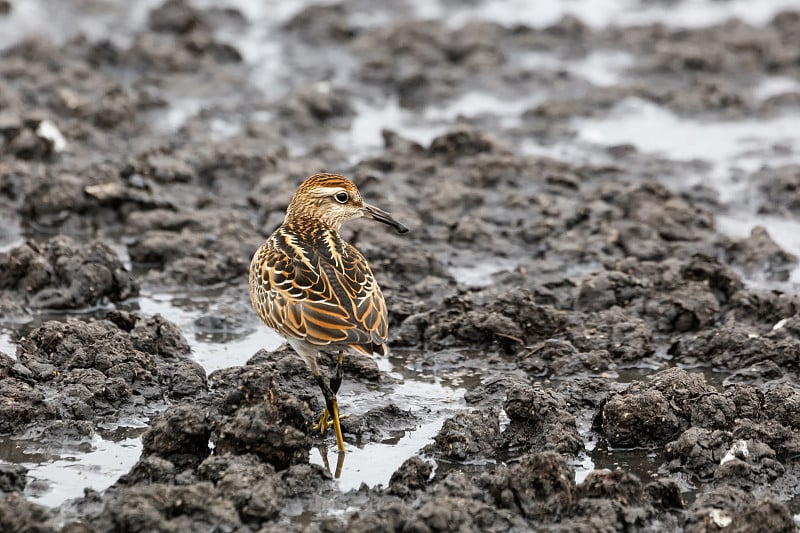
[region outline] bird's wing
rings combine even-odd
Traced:
[[[292,235],[276,233],[258,250],[251,266],[251,297],[255,308],[266,324],[288,337],[304,340],[315,345],[346,344],[363,353],[385,353],[383,345],[388,335],[387,314],[384,298],[369,266],[361,254],[352,246],[345,244],[339,247],[331,246],[324,250],[301,244]]]

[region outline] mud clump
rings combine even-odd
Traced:
[[[3,433],[17,431],[35,422],[66,420],[98,421],[107,417],[117,417],[120,412],[139,409],[144,401],[158,402],[173,398],[196,396],[205,392],[206,378],[204,370],[189,358],[190,349],[177,328],[159,316],[151,317],[112,311],[106,319],[87,322],[72,319],[65,322],[50,321],[35,329],[19,343],[16,360],[4,360],[6,379],[2,380],[3,395],[9,398],[27,398],[27,406],[14,401],[4,402]]]
[[[307,402],[302,399],[305,394],[300,395],[294,392],[288,384],[280,378],[280,373],[274,362],[252,361],[244,367],[222,371],[212,375],[217,391],[213,394],[210,407],[216,418],[215,429],[217,434],[215,438],[216,453],[237,455],[252,454],[279,470],[283,470],[295,464],[307,462],[311,441],[309,437],[313,414]],[[306,381],[312,381],[305,370]],[[311,389],[312,383],[304,384]]]
[[[423,460],[418,456],[413,456],[402,463],[403,464],[391,475],[389,486],[390,492],[399,496],[407,496],[413,491],[423,489],[427,486],[433,473],[433,468],[431,464]]]
[[[207,216],[184,217],[173,215],[166,217],[160,210],[151,217],[137,217],[135,221],[143,230],[129,245],[130,258],[140,269],[146,270],[142,281],[157,287],[184,286],[207,286],[246,278],[252,251],[256,249],[262,240],[248,222],[223,213]]]
[[[787,507],[770,496],[757,497],[739,489],[724,487],[699,497],[689,509],[683,526],[686,531],[695,532],[707,531],[713,529],[730,528],[731,531],[748,531],[757,530],[783,532],[794,532],[796,528]]]
[[[206,414],[200,409],[190,404],[184,404],[171,409],[162,416],[153,421],[148,429],[142,436],[142,455],[147,456],[154,455],[170,461],[178,466],[198,464],[210,453],[208,446],[212,426]]]
[[[455,297],[447,299],[438,315],[428,319],[429,325],[423,333],[422,338],[426,340],[430,347],[439,349],[458,346],[496,346],[504,350],[513,351],[522,345],[557,335],[566,329],[568,322],[564,313],[549,306],[538,304],[534,295],[526,290],[513,290],[499,296],[492,302],[479,308],[468,299]]]
[[[765,198],[759,208],[760,212],[780,215],[796,215],[800,213],[800,165],[788,165],[761,170],[754,179],[760,184],[760,190]]]
[[[111,531],[116,529],[157,531],[172,530],[194,531],[222,528],[233,530],[241,524],[236,510],[232,502],[221,498],[215,493],[213,484],[206,482],[201,482],[188,485],[156,484],[132,487],[121,491],[113,491],[103,508],[103,512],[89,522],[93,527],[102,531]]]
[[[396,23],[359,37],[353,44],[353,51],[362,58],[362,67],[359,74],[362,80],[397,91],[401,104],[407,107],[420,107],[423,103],[442,99],[452,95],[454,88],[468,76],[476,74],[486,69],[493,70],[504,58],[494,39],[497,35],[489,25],[482,31],[473,31],[479,28],[466,28],[461,30],[449,31],[436,22],[416,22]]]
[[[509,389],[504,408],[510,420],[508,427],[502,433],[502,447],[517,452],[534,450],[538,451],[551,450],[570,456],[574,456],[583,450],[583,440],[578,432],[575,417],[568,409],[564,398],[555,390],[535,388],[527,385],[516,384]]]
[[[797,371],[800,354],[800,339],[785,335],[779,329],[760,334],[756,328],[732,320],[727,321],[718,328],[702,331],[691,337],[679,341],[670,348],[670,352],[680,360],[689,361],[699,361],[706,364],[719,365],[734,369],[743,369],[759,364],[768,362],[775,365],[779,371]]]
[[[797,437],[793,434],[797,421],[791,408],[797,399],[797,392],[785,385],[772,385],[764,392],[746,384],[739,384],[726,388],[724,395],[735,404],[734,422],[732,426],[714,429],[697,426],[690,427],[675,440],[666,444],[664,451],[667,469],[671,471],[682,471],[703,480],[713,480],[713,485],[738,487],[747,490],[766,484],[777,486],[792,484],[785,461],[799,446]]]
[[[716,428],[728,427],[733,420],[735,409],[734,402],[706,384],[703,374],[695,373],[691,374],[681,369],[673,368],[654,374],[648,382],[635,382],[621,393],[611,395],[594,421],[599,424],[605,437],[613,446],[643,446],[665,444],[681,431],[695,424],[699,427]]]
[[[277,424],[282,418],[281,412],[274,408],[261,405],[240,409],[235,416],[220,428],[220,437],[218,443],[220,453],[253,453],[278,468],[285,468],[292,464],[307,461],[310,443],[304,431],[296,428],[287,428]]]
[[[21,492],[25,487],[27,483],[27,475],[28,469],[21,465],[13,465],[5,464],[0,466],[0,492],[4,493],[15,492]]]
[[[487,412],[474,411],[467,413],[461,413],[445,421],[441,430],[434,438],[434,442],[425,448],[425,452],[444,459],[460,461],[485,457],[493,454],[495,450],[495,442],[498,438],[500,433],[498,413],[491,410]]]
[[[48,532],[55,532],[61,530],[57,526],[54,516],[51,510],[47,507],[29,502],[20,493],[13,493],[0,496],[0,523],[10,531],[25,531],[32,527],[37,531]]]
[[[102,304],[106,302],[118,302],[138,294],[139,285],[130,273],[125,269],[116,253],[103,243],[97,242],[86,245],[80,244],[65,236],[60,236],[41,243],[31,241],[10,251],[0,253],[0,283],[1,297],[0,304],[6,313],[20,314],[26,306],[42,309],[75,309]]]
[[[359,443],[374,442],[380,442],[392,434],[404,433],[405,430],[414,430],[417,418],[409,411],[405,411],[393,404],[371,409],[362,415],[352,415],[345,419],[341,423],[343,433],[353,435],[357,438]]]
[[[574,474],[560,455],[550,452],[543,452],[526,456],[517,463],[485,479],[486,489],[499,507],[512,509],[522,514],[525,518],[538,520],[556,517],[566,513],[573,503],[575,496]]]
[[[234,383],[217,375],[217,387],[224,387],[228,393],[217,394],[211,405],[205,406],[209,398],[200,403],[175,405],[154,420],[143,436],[142,458],[110,491],[102,512],[89,517],[91,524],[103,531],[118,524],[143,524],[159,530],[186,527],[203,529],[203,524],[241,529],[244,524],[258,525],[277,518],[287,498],[304,497],[329,483],[330,475],[319,467],[307,465],[311,442],[306,433],[311,423],[311,414],[307,406],[280,388],[270,363],[253,373],[240,372],[235,389],[226,388]]]

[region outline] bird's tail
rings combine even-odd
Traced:
[[[363,344],[351,344],[350,348],[360,353],[365,355],[369,355],[376,354],[382,356],[386,356],[388,351],[387,347],[385,343],[367,343]]]

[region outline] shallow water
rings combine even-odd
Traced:
[[[135,2],[106,2],[88,1],[82,3],[82,7],[91,11],[91,16],[79,15],[73,11],[70,3],[52,2],[45,0],[27,0],[20,2],[14,2],[10,14],[0,18],[0,50],[24,38],[37,34],[45,36],[56,43],[63,42],[77,35],[83,34],[93,39],[109,39],[119,45],[128,45],[132,29],[141,26],[145,21],[150,10],[160,4],[161,0],[139,0]],[[58,20],[58,24],[51,24],[53,20]]]
[[[137,461],[141,451],[141,438],[137,437],[125,438],[121,440],[106,439],[96,434],[92,440],[88,452],[85,446],[76,449],[48,450],[43,452],[36,442],[7,441],[6,445],[15,445],[17,455],[12,458],[2,457],[6,460],[21,464],[29,469],[27,474],[30,480],[25,492],[27,498],[42,505],[57,506],[67,500],[83,496],[83,488],[91,488],[97,491],[104,490],[114,483],[121,475],[126,474]]]
[[[604,118],[576,120],[574,125],[581,139],[594,144],[609,146],[623,144],[632,144],[645,153],[654,153],[678,160],[701,160],[711,162],[714,166],[709,185],[716,185],[722,195],[736,193],[728,188],[731,171],[737,169],[752,171],[759,169],[765,163],[775,164],[800,161],[800,135],[798,131],[800,115],[784,115],[774,118],[715,121],[706,119],[701,121],[681,117],[658,105],[638,99],[625,100]],[[775,154],[766,152],[775,145],[785,146],[787,155],[785,160],[776,161]]]
[[[613,25],[626,26],[655,23],[661,23],[670,26],[693,28],[707,26],[722,22],[734,16],[752,24],[761,25],[766,23],[780,10],[800,6],[800,0],[772,0],[768,2],[753,2],[746,0],[736,0],[725,2],[702,0],[674,3],[651,2],[643,5],[638,2],[622,0],[548,0],[533,2],[525,0],[490,0],[475,6],[467,2],[464,7],[454,7],[452,2],[440,1],[413,0],[417,16],[428,19],[446,19],[451,27],[459,27],[470,21],[490,21],[509,26],[523,24],[534,27],[545,27],[556,23],[565,16],[576,16],[591,26],[602,27]]]
[[[381,387],[379,391],[359,392],[357,396],[348,394],[346,385],[338,396],[343,410],[350,414],[362,414],[377,405],[393,404],[404,410],[409,410],[417,416],[420,423],[412,429],[393,431],[379,443],[368,443],[362,446],[346,445],[347,451],[343,457],[335,450],[335,443],[331,439],[331,447],[327,449],[322,445],[311,450],[311,462],[329,468],[334,475],[340,470],[341,474],[337,481],[338,487],[343,491],[357,489],[363,482],[369,486],[382,485],[386,487],[393,472],[406,460],[431,441],[441,427],[444,420],[464,408],[463,396],[465,389],[448,387],[438,377],[431,382],[408,379],[409,373],[408,368],[401,374],[393,370],[393,365],[387,360],[380,360],[380,370],[389,377],[403,381],[390,387]]]
[[[12,358],[16,358],[16,345],[8,331],[0,330],[0,351],[12,357]]]
[[[205,317],[214,317],[220,303],[220,294],[201,294],[177,298],[167,294],[151,294],[137,298],[139,312],[149,315],[161,314],[179,327],[192,349],[193,358],[202,365],[208,375],[222,368],[244,365],[259,349],[274,350],[282,344],[283,340],[277,333],[262,325],[255,316],[245,325],[215,330],[199,326],[197,321]]]
[[[667,183],[668,187],[687,188],[699,184],[710,186],[718,192],[720,201],[729,206],[728,213],[717,217],[717,228],[723,233],[735,238],[745,238],[756,225],[765,227],[773,239],[785,250],[800,257],[800,221],[793,218],[781,218],[757,213],[753,194],[758,184],[739,177],[744,173],[752,173],[762,168],[800,162],[800,113],[759,120],[751,118],[725,121],[697,120],[680,117],[663,107],[637,99],[631,99],[622,103],[606,118],[576,120],[575,125],[581,139],[591,144],[605,146],[630,144],[645,153],[654,153],[677,160],[699,160],[711,164],[710,172],[685,177],[682,183]],[[800,268],[795,268],[789,277],[794,290],[800,289]],[[760,279],[750,279],[754,285],[766,288]],[[776,145],[780,147],[779,153],[774,152]]]

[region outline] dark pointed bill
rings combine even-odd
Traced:
[[[393,227],[399,233],[404,233],[408,231],[408,228],[393,218],[389,213],[369,204],[364,203],[362,209],[364,216]]]

